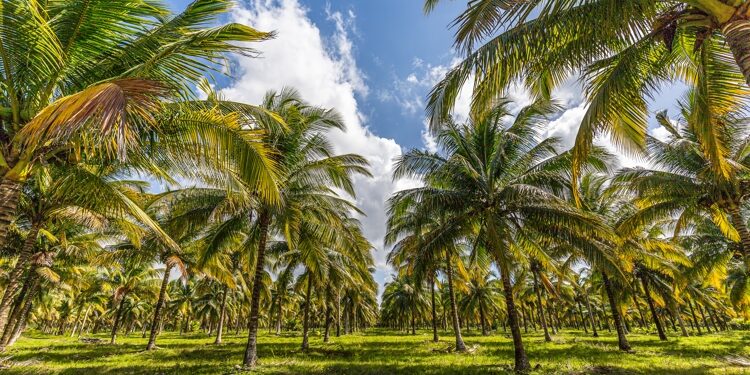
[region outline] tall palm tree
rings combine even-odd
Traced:
[[[48,166],[38,168],[32,179],[25,185],[18,210],[18,223],[28,227],[26,239],[20,250],[8,284],[0,301],[0,330],[5,329],[10,310],[14,308],[14,298],[19,289],[25,285],[21,280],[21,275],[30,268],[28,263],[40,233],[49,233],[53,225],[61,220],[87,226],[92,230],[112,230],[119,226],[120,233],[133,235],[144,230],[128,221],[134,221],[154,232],[155,241],[161,242],[166,236],[159,226],[142,208],[142,190],[145,184],[141,181],[122,179],[121,175],[130,168],[127,164],[114,164],[107,166],[100,166],[80,163],[76,165]]]
[[[736,98],[746,96],[750,79],[750,15],[746,1],[701,0],[635,1],[601,0],[592,1],[540,0],[501,1],[480,0],[469,2],[465,11],[455,19],[457,45],[465,54],[464,59],[449,71],[445,78],[434,87],[427,106],[435,129],[454,106],[459,92],[466,82],[473,77],[473,108],[477,111],[489,111],[491,102],[512,84],[520,81],[537,96],[548,97],[553,89],[572,76],[582,74],[588,105],[576,138],[574,169],[581,166],[597,135],[608,132],[619,146],[632,150],[644,149],[649,121],[648,100],[658,93],[663,83],[680,80],[695,88],[699,103],[705,109],[699,117],[700,137],[706,140],[717,139],[723,124],[707,109],[715,104],[717,95]],[[714,142],[705,151],[725,173],[729,163],[723,158],[721,145]],[[425,0],[425,8],[430,11],[441,0]],[[731,101],[720,101],[719,107],[731,106]],[[707,86],[707,78],[712,76],[719,78]]]
[[[711,218],[715,224],[728,239],[737,242],[746,270],[750,271],[750,230],[747,225],[747,218],[741,209],[746,202],[750,185],[750,158],[746,154],[747,120],[744,116],[745,106],[720,118],[723,124],[719,140],[729,166],[728,175],[717,173],[716,165],[704,152],[709,147],[699,134],[702,130],[693,121],[700,109],[694,105],[694,96],[689,92],[681,107],[682,118],[670,119],[663,112],[659,117],[660,123],[670,134],[664,141],[649,136],[650,159],[653,169],[627,169],[618,174],[619,181],[628,185],[638,195],[636,202],[643,207],[631,220],[633,226],[643,225],[661,218],[676,216],[675,236],[679,236],[684,229],[700,223],[706,218]]]
[[[123,262],[120,269],[106,272],[104,281],[112,290],[112,310],[114,314],[114,318],[112,326],[110,344],[115,344],[118,331],[123,319],[123,314],[129,302],[128,298],[134,296],[145,293],[154,291],[158,285],[159,278],[155,271],[150,266],[141,264],[135,264],[128,262]]]
[[[538,244],[545,239],[550,242],[586,243],[608,231],[595,218],[576,209],[554,194],[566,184],[562,174],[554,172],[564,168],[568,155],[557,156],[555,139],[538,140],[537,131],[557,107],[545,101],[535,103],[521,110],[511,124],[506,121],[509,101],[501,101],[483,115],[475,115],[469,123],[461,125],[447,122],[436,138],[445,155],[413,150],[398,159],[394,173],[395,177],[412,176],[421,177],[427,186],[397,192],[401,199],[411,198],[419,201],[422,208],[445,220],[440,227],[428,235],[428,247],[452,243],[461,238],[468,238],[486,248],[499,269],[515,351],[515,370],[526,371],[530,368],[520,333],[517,308],[514,299],[511,273],[518,265],[528,262],[529,255],[542,261],[550,258]]]
[[[460,301],[459,304],[466,315],[473,315],[478,311],[482,335],[485,336],[489,335],[489,318],[500,310],[499,304],[501,299],[502,288],[500,282],[490,270],[489,264],[475,264],[469,271],[469,275],[467,289]]]
[[[300,243],[299,229],[304,222],[304,211],[317,201],[323,204],[331,202],[344,202],[332,189],[338,188],[350,195],[354,196],[352,175],[357,174],[369,176],[366,159],[354,154],[335,155],[325,133],[332,129],[344,129],[345,125],[339,115],[333,110],[328,110],[307,105],[294,90],[285,89],[278,93],[272,92],[267,94],[261,107],[278,114],[286,122],[288,129],[268,133],[265,143],[276,152],[275,159],[282,171],[278,177],[277,185],[281,194],[280,204],[271,204],[263,202],[256,209],[258,213],[257,224],[257,247],[254,278],[252,285],[251,305],[248,341],[242,365],[251,369],[257,363],[257,336],[261,280],[263,273],[267,239],[273,227],[285,236],[290,248],[294,249]]]
[[[144,154],[147,139],[141,137],[168,124],[159,121],[165,101],[191,97],[192,85],[207,72],[221,65],[227,52],[253,53],[252,48],[234,43],[262,41],[272,36],[242,24],[230,23],[207,28],[233,5],[230,0],[195,0],[180,14],[172,14],[165,4],[149,1],[132,1],[115,7],[107,0],[50,2],[22,0],[4,4],[4,26],[0,32],[0,59],[2,87],[0,102],[2,110],[0,168],[0,243],[5,243],[8,229],[16,210],[22,185],[38,165],[48,162],[65,162],[81,158],[103,158],[110,161],[122,160],[133,153]]]
[[[420,201],[411,197],[404,197],[395,195],[388,200],[388,213],[387,232],[385,238],[385,245],[395,245],[387,257],[390,263],[421,281],[426,278],[431,281],[432,312],[433,328],[433,341],[438,342],[434,282],[438,271],[442,269],[446,276],[446,282],[450,307],[450,318],[456,342],[455,350],[460,352],[467,351],[461,331],[455,291],[454,272],[458,272],[462,275],[466,275],[466,270],[460,256],[463,248],[455,243],[447,243],[441,247],[435,247],[427,246],[430,240],[429,234],[441,226],[440,219],[423,210],[418,209]]]

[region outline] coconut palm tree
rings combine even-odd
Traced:
[[[747,219],[742,210],[750,185],[750,176],[747,171],[750,166],[750,158],[745,154],[747,130],[742,108],[721,118],[723,126],[720,133],[720,142],[730,167],[727,175],[716,173],[716,167],[704,151],[708,146],[698,133],[702,130],[695,125],[693,120],[699,110],[694,104],[693,95],[688,93],[687,99],[681,106],[682,118],[670,119],[663,112],[659,117],[660,123],[670,134],[664,141],[649,136],[650,161],[654,169],[626,169],[619,174],[618,179],[629,186],[637,195],[636,203],[644,207],[632,219],[632,226],[642,225],[666,217],[677,216],[674,236],[679,236],[684,229],[696,224],[707,218],[711,218],[728,240],[736,241],[745,263],[745,268],[750,271],[750,231],[747,225]]]
[[[445,274],[448,296],[446,300],[450,302],[450,318],[456,342],[455,350],[462,353],[466,348],[461,331],[455,291],[454,273],[458,272],[462,277],[467,274],[461,257],[463,248],[455,243],[447,243],[442,247],[431,247],[426,245],[430,239],[429,234],[435,231],[441,225],[440,220],[428,212],[418,209],[420,202],[412,197],[404,197],[395,195],[388,200],[388,218],[385,244],[394,246],[389,254],[388,259],[391,264],[416,278],[420,282],[426,278],[430,279],[431,285],[433,332],[433,341],[438,342],[435,303],[434,281],[439,270],[443,270]]]
[[[528,262],[529,256],[545,261],[550,258],[538,244],[543,240],[573,243],[588,243],[606,230],[595,218],[576,209],[554,194],[565,185],[565,179],[559,171],[563,169],[569,155],[556,155],[554,139],[539,140],[537,130],[557,107],[547,101],[537,102],[521,110],[512,123],[507,122],[509,101],[503,100],[483,115],[476,115],[466,124],[445,123],[436,140],[445,154],[412,150],[397,160],[394,177],[421,177],[427,186],[397,192],[398,198],[419,200],[421,208],[445,219],[441,226],[428,235],[427,247],[441,246],[465,238],[486,248],[499,269],[515,351],[515,369],[526,372],[530,367],[523,345],[514,297],[511,272],[519,265]]]
[[[717,140],[723,126],[720,117],[712,116],[710,108],[731,109],[733,101],[746,96],[750,79],[750,15],[745,1],[700,0],[636,1],[602,0],[592,1],[538,0],[504,1],[480,0],[468,3],[466,10],[455,19],[457,45],[465,54],[462,61],[450,70],[443,80],[437,84],[430,95],[427,109],[432,119],[433,129],[438,129],[441,121],[452,109],[464,84],[473,79],[472,105],[475,111],[488,111],[495,98],[519,81],[538,97],[548,97],[553,89],[572,76],[581,76],[588,105],[580,126],[574,150],[575,160],[574,169],[581,166],[597,135],[608,132],[618,146],[631,150],[645,149],[649,117],[648,100],[656,95],[665,82],[683,81],[694,90],[699,105],[703,108],[695,124],[701,130],[695,134],[705,141],[706,155],[712,159],[718,172],[726,175],[729,165]],[[441,0],[425,0],[425,8],[430,11]]]
[[[288,129],[268,133],[265,143],[276,152],[275,160],[282,171],[276,182],[282,197],[280,204],[261,203],[257,209],[257,247],[251,304],[248,341],[243,360],[243,366],[251,368],[255,366],[257,359],[257,336],[261,280],[265,263],[265,253],[269,234],[273,228],[285,236],[290,249],[296,249],[300,240],[300,228],[305,223],[304,210],[312,208],[310,204],[318,203],[340,205],[345,201],[332,190],[337,188],[354,197],[352,175],[357,174],[368,176],[367,163],[362,157],[354,154],[335,155],[325,133],[332,129],[344,129],[345,125],[339,115],[333,110],[328,110],[307,105],[294,90],[285,89],[278,93],[269,92],[260,106],[279,115],[286,122]]]
[[[489,335],[489,318],[497,313],[500,309],[499,304],[501,300],[502,292],[502,288],[499,281],[490,269],[489,261],[484,264],[474,264],[468,271],[469,276],[466,291],[459,302],[460,308],[467,315],[474,315],[478,312],[482,335],[485,336]]]
[[[128,304],[133,304],[132,296],[143,296],[143,294],[154,292],[158,286],[159,279],[157,273],[149,266],[141,264],[135,264],[127,262],[123,262],[118,265],[120,269],[106,270],[102,281],[107,284],[108,288],[112,290],[112,310],[114,317],[111,334],[110,344],[115,344],[118,331],[123,320],[123,314]]]
[[[0,37],[0,63],[2,67],[0,106],[2,110],[0,170],[0,244],[5,242],[9,224],[13,220],[24,181],[32,174],[36,166],[49,161],[60,162],[94,157],[111,161],[121,160],[146,150],[143,135],[168,124],[159,121],[164,101],[191,97],[192,87],[204,74],[221,66],[226,53],[255,53],[252,49],[236,42],[258,42],[273,36],[242,24],[230,23],[209,27],[233,5],[229,0],[195,0],[180,14],[172,14],[165,4],[137,0],[113,8],[110,1],[38,2],[23,0],[4,6],[5,19]]]

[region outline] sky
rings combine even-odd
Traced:
[[[452,48],[453,32],[448,26],[465,6],[465,1],[444,1],[430,16],[422,12],[423,0],[240,0],[227,19],[249,25],[263,31],[276,31],[276,39],[252,45],[262,54],[257,58],[233,56],[227,77],[216,77],[217,87],[226,98],[257,104],[267,91],[290,87],[296,88],[304,99],[314,105],[338,109],[347,124],[347,131],[331,133],[332,143],[339,153],[359,153],[370,161],[373,178],[358,177],[356,181],[357,203],[367,215],[361,218],[365,234],[374,246],[376,266],[375,278],[381,286],[391,279],[392,270],[386,263],[387,250],[383,244],[385,229],[385,201],[394,191],[418,185],[418,181],[391,181],[393,159],[412,148],[434,149],[434,144],[426,131],[424,109],[425,99],[429,91],[459,58]],[[559,137],[565,146],[571,146],[580,120],[586,109],[580,85],[572,79],[552,94],[566,107],[548,127],[544,135]],[[652,103],[652,110],[672,109],[680,87],[670,87]],[[467,116],[470,94],[460,96],[454,115],[459,118]],[[623,166],[643,165],[644,161],[622,154],[620,160]],[[510,95],[521,106],[530,102],[523,90],[517,90]],[[170,0],[170,6],[177,11],[183,8],[189,0]],[[651,133],[662,137],[666,131],[654,124]]]

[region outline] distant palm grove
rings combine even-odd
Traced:
[[[530,346],[552,344],[565,334],[615,350],[608,363],[653,350],[631,339],[637,334],[667,342],[699,336],[750,338],[750,157],[750,0],[472,0],[452,24],[459,60],[430,92],[425,109],[434,150],[411,149],[393,161],[393,180],[408,179],[413,187],[395,192],[387,202],[384,245],[370,243],[359,220],[365,213],[358,205],[356,180],[371,178],[369,161],[361,155],[338,153],[330,135],[347,129],[337,109],[317,107],[291,87],[270,87],[261,103],[241,103],[225,98],[211,77],[232,72],[224,66],[237,54],[256,57],[276,32],[225,21],[234,4],[231,0],[195,0],[177,14],[159,0],[1,0],[0,13],[0,368],[10,368],[26,337],[42,347],[59,338],[74,338],[79,345],[100,345],[103,354],[135,335],[139,351],[160,351],[166,336],[171,342],[200,333],[220,350],[229,337],[241,339],[227,357],[236,371],[263,370],[268,337],[292,337],[300,353],[314,353],[324,342],[327,357],[348,349],[343,337],[424,335],[433,355],[450,355],[445,364],[476,354],[475,341],[487,335],[509,340],[510,353],[491,357],[512,372],[540,371]],[[542,134],[563,110],[554,90],[570,80],[581,82],[587,104],[572,148]],[[374,248],[385,245],[393,274],[380,289],[374,277]],[[678,113],[651,107],[652,100],[679,81]],[[601,141],[643,161],[644,167],[621,168],[617,155]],[[292,367],[281,372],[366,373],[361,370]],[[471,110],[465,119],[454,112],[460,95],[471,95]],[[511,89],[529,93],[531,103],[514,102]],[[740,344],[733,363],[750,367]],[[428,16],[442,1],[424,0]],[[400,372],[375,366],[371,373]],[[664,130],[657,138],[649,127]],[[490,351],[495,341],[481,342]]]

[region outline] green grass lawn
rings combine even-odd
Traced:
[[[453,343],[452,337],[445,333],[438,344],[430,343],[431,331],[421,331],[415,336],[375,329],[365,333],[330,339],[331,343],[323,345],[317,332],[311,338],[311,349],[307,354],[299,351],[300,337],[291,335],[278,337],[264,333],[259,339],[260,373],[273,374],[304,373],[333,374],[378,374],[401,373],[430,374],[468,373],[507,373],[512,365],[512,346],[510,338],[501,333],[486,337],[467,334],[465,338],[468,347],[478,346],[473,354],[441,353],[432,350],[445,348]],[[227,335],[223,346],[212,345],[212,338],[199,333],[181,337],[174,333],[164,333],[158,340],[159,351],[143,352],[147,340],[137,335],[119,338],[120,344],[83,344],[74,338],[31,334],[23,338],[2,357],[14,366],[0,372],[8,374],[95,374],[116,373],[139,374],[224,374],[237,372],[234,366],[240,363],[246,340],[244,336]],[[721,360],[726,355],[750,355],[750,332],[735,331],[687,338],[673,337],[665,343],[650,335],[634,334],[629,335],[635,353],[618,353],[614,336],[606,334],[596,340],[580,332],[568,332],[555,336],[553,343],[544,343],[542,335],[529,333],[524,338],[532,366],[538,366],[534,373],[584,374],[722,374],[750,372],[750,368],[732,367]]]

